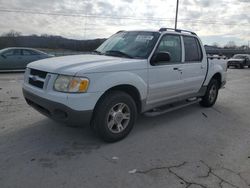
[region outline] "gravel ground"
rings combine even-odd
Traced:
[[[136,126],[127,138],[114,144],[106,144],[95,137],[88,128],[79,128],[66,126],[55,122],[43,116],[28,106],[22,97],[21,86],[23,77],[22,73],[8,73],[0,74],[0,188],[11,187],[25,188],[42,187],[51,188],[58,187],[80,187],[89,188],[96,187],[109,188],[128,187],[133,188],[137,187],[148,188],[156,187],[179,188],[185,187],[194,188],[229,188],[233,187],[250,188],[250,120],[249,116],[250,108],[250,69],[229,69],[228,74],[228,82],[225,88],[221,90],[216,105],[212,108],[202,108],[197,104],[156,117],[150,118],[142,116],[138,118]]]

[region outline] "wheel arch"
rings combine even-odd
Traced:
[[[113,91],[121,91],[126,93],[132,97],[135,103],[137,108],[137,112],[140,113],[142,109],[142,100],[141,95],[139,91],[139,89],[132,85],[128,84],[121,84],[119,85],[118,85],[111,87],[105,91],[102,95],[98,100],[95,106],[94,111],[95,113],[95,110],[100,101],[109,93]]]
[[[210,80],[211,81],[213,79],[217,80],[219,84],[219,89],[221,87],[222,83],[222,77],[221,73],[218,72],[214,74]]]

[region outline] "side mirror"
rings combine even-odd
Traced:
[[[154,54],[151,60],[151,63],[154,64],[160,62],[169,62],[171,58],[169,53],[167,52],[156,52],[158,53]]]

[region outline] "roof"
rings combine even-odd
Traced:
[[[20,49],[21,50],[31,50],[35,51],[39,53],[46,54],[45,52],[32,48],[24,47],[10,47],[2,49],[0,51],[1,52],[8,50]]]
[[[18,49],[22,49],[33,50],[37,50],[33,48],[23,47],[8,47],[0,50],[5,50]]]
[[[132,32],[147,32],[162,33],[172,33],[181,34],[185,34],[190,35],[197,36],[197,34],[191,31],[179,29],[169,28],[161,28],[158,30],[129,30]],[[121,30],[116,33],[122,32],[126,32],[126,30]]]
[[[187,30],[180,29],[168,28],[160,28],[159,32],[171,31],[179,33],[187,33],[193,35],[197,35],[197,34],[191,31]]]

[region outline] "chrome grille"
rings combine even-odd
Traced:
[[[39,88],[43,89],[44,84],[47,74],[47,72],[42,71],[34,69],[32,69],[30,70],[29,79],[29,84]]]

